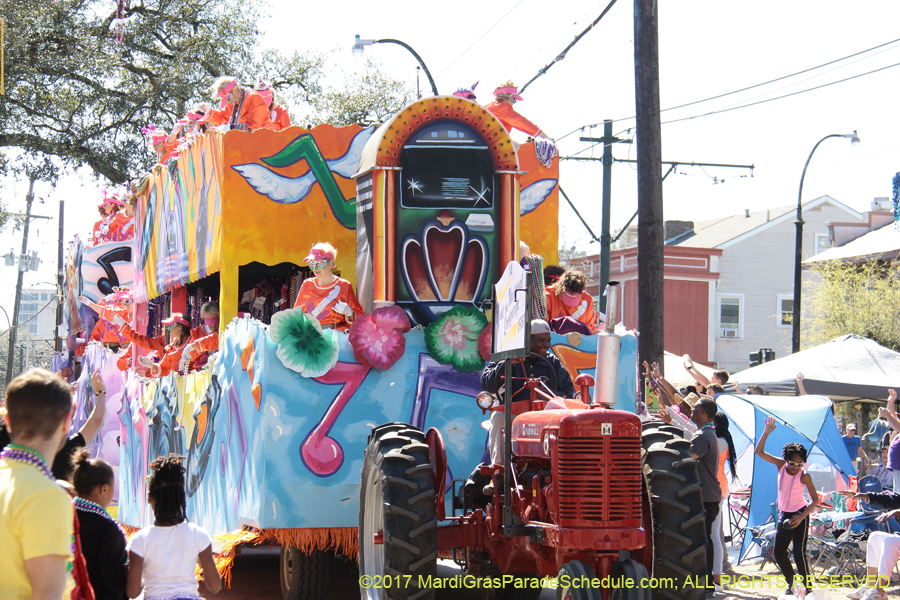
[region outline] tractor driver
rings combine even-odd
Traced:
[[[555,394],[560,397],[574,398],[575,390],[571,377],[557,357],[549,352],[551,344],[551,330],[547,321],[536,319],[531,321],[531,353],[539,355],[542,359],[532,355],[524,358],[507,359],[512,361],[512,377],[513,401],[527,399],[530,390],[524,388],[524,377],[541,378],[549,387],[555,378],[556,384]],[[503,433],[502,426],[505,417],[502,412],[492,411],[490,418],[489,442],[491,463],[502,464]],[[496,395],[501,391],[505,369],[505,360],[487,364],[481,375],[481,385],[484,390]]]

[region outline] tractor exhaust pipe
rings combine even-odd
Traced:
[[[597,336],[597,355],[594,391],[592,404],[609,407],[616,403],[620,341],[619,336],[614,333],[616,318],[616,292],[619,281],[609,281],[603,294],[607,300],[607,316],[605,328]]]

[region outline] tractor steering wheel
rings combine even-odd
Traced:
[[[555,369],[548,359],[544,356],[534,352],[530,352],[529,355],[537,358],[541,360],[548,366],[549,370],[552,375],[552,384],[553,385],[549,386],[552,393],[556,395],[558,382],[556,373]],[[523,374],[525,371],[524,362],[523,364]]]

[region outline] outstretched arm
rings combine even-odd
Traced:
[[[799,395],[807,395],[806,391],[803,384],[804,377],[803,373],[798,373],[796,377],[797,386]]]
[[[767,417],[765,420],[765,429],[755,449],[755,455],[766,461],[775,465],[780,469],[786,462],[782,459],[774,456],[764,451],[766,441],[768,436],[776,427],[775,419],[772,417]]]
[[[705,388],[709,387],[710,383],[711,383],[709,379],[697,369],[689,355],[685,355],[684,366],[687,371],[695,380],[698,383]]]
[[[93,438],[102,426],[105,419],[107,394],[104,383],[100,377],[99,371],[95,370],[90,379],[90,383],[95,395],[95,401],[94,406],[88,418],[79,431],[87,444]]]
[[[894,389],[890,389],[887,401],[887,406],[879,411],[879,417],[885,418],[889,423],[894,433],[895,432],[900,432],[900,421],[896,414],[895,405],[897,394]]]

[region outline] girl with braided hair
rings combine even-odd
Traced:
[[[787,594],[796,593],[800,598],[804,597],[812,579],[807,559],[807,544],[809,524],[809,516],[818,504],[818,495],[811,477],[803,467],[807,459],[807,451],[804,446],[798,443],[788,443],[782,449],[782,459],[766,453],[764,449],[768,436],[776,427],[775,419],[769,416],[765,420],[765,429],[757,444],[755,451],[756,456],[778,467],[778,491],[777,504],[780,514],[777,525],[774,550],[775,560],[788,584]],[[793,542],[793,554],[801,582],[795,582],[794,571],[788,556],[788,546]],[[804,488],[809,493],[810,503],[805,499]]]
[[[173,454],[166,457],[159,457],[150,464],[151,472],[148,482],[148,500],[156,518],[153,526],[143,529],[134,535],[129,543],[129,566],[127,590],[129,598],[137,598],[143,589],[145,598],[156,600],[194,600],[199,598],[195,569],[198,561],[202,569],[204,582],[208,590],[215,595],[221,588],[221,579],[214,562],[211,546],[211,537],[203,528],[187,521],[183,457]]]
[[[72,501],[80,524],[79,535],[88,575],[96,600],[124,600],[128,568],[127,563],[126,540],[124,533],[106,509],[113,499],[115,482],[113,469],[110,464],[99,458],[91,459],[87,448],[80,448],[70,457],[73,470],[70,481],[77,495]]]

